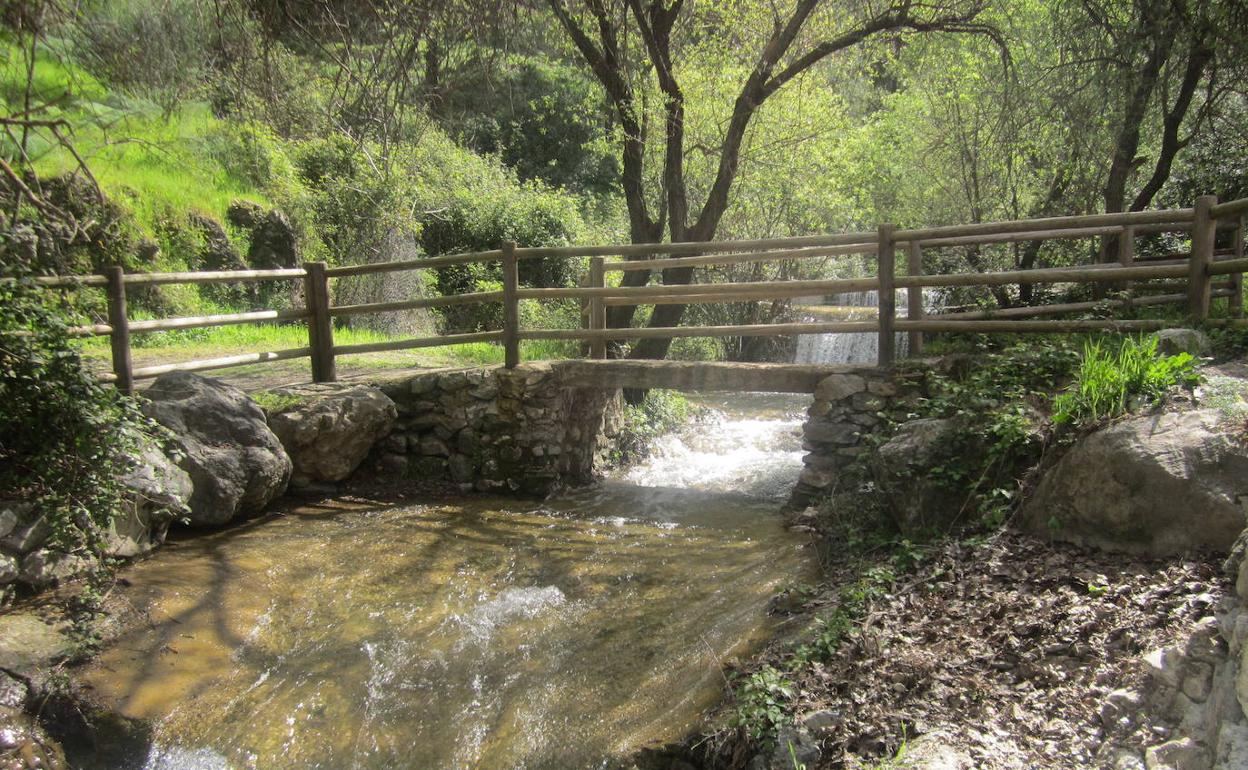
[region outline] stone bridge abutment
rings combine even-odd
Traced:
[[[836,488],[846,468],[869,446],[871,436],[890,421],[903,418],[915,400],[926,395],[927,365],[908,363],[889,369],[870,367],[650,361],[573,361],[525,363],[511,370],[503,367],[426,371],[380,385],[399,413],[392,432],[374,448],[372,463],[378,475],[449,481],[469,490],[542,497],[564,486],[584,485],[594,480],[620,427],[620,388],[665,388],[683,391],[782,392],[813,394],[804,427],[805,466],[790,503],[799,507]]]

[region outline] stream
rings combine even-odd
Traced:
[[[753,650],[774,630],[765,605],[784,584],[809,579],[812,562],[801,538],[785,530],[777,510],[801,469],[800,415],[809,397],[740,394],[700,399],[715,415],[661,441],[651,458],[598,485],[537,503],[474,496],[452,504],[312,505],[205,536],[172,542],[153,557],[126,570],[126,598],[152,618],[109,646],[83,678],[103,704],[154,724],[152,745],[119,766],[169,770],[233,768],[602,768],[642,747],[679,739],[723,696],[723,662]]]

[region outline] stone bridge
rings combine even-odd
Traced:
[[[374,466],[379,474],[446,479],[478,491],[543,496],[562,486],[591,483],[620,427],[621,388],[657,388],[692,391],[812,393],[813,398],[804,427],[805,467],[791,501],[799,506],[837,485],[839,470],[863,452],[869,436],[890,419],[903,417],[909,404],[926,393],[930,364],[907,362],[892,367],[759,364],[623,360],[572,360],[526,363],[511,369],[496,367],[426,371],[388,382],[379,387],[395,402],[399,416],[393,431],[374,451]]]

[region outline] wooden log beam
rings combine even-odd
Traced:
[[[131,332],[139,333],[198,328],[299,319],[309,317],[305,308],[297,309],[252,311],[242,313],[180,317],[129,322]]]
[[[536,288],[518,289],[517,294],[519,299],[589,298],[599,296],[610,299],[635,300],[632,304],[651,304],[645,300],[663,297],[695,297],[701,295],[717,295],[764,299],[788,296],[806,296],[878,289],[877,278],[750,282],[722,284],[695,284],[668,286]],[[627,301],[615,303],[607,304],[631,304]]]
[[[504,349],[505,368],[514,369],[520,362],[519,334],[519,291],[518,270],[516,253],[517,249],[516,243],[508,242],[503,245],[502,269],[503,277],[503,319],[502,342]]]
[[[466,253],[418,259],[335,267],[327,270],[328,277],[336,278],[392,272],[429,269],[466,264],[491,262],[501,260],[502,250],[491,250],[482,252]]]
[[[143,379],[155,377],[165,373],[176,371],[199,371],[307,357],[311,356],[311,348],[304,347],[295,349],[243,354],[217,358],[196,360],[151,366],[134,369],[134,379]]]
[[[251,270],[171,272],[159,273],[133,273],[125,275],[125,284],[130,285],[198,284],[213,283],[248,282],[270,280],[291,280],[304,278],[307,272],[301,268],[289,269]]]
[[[932,239],[1008,233],[1037,232],[1062,229],[1078,229],[1094,227],[1120,227],[1128,225],[1170,224],[1190,222],[1194,216],[1193,208],[1171,210],[1056,217],[993,222],[967,225],[940,226],[909,230],[899,230],[894,234],[897,241],[905,241],[918,239],[926,242]]]
[[[395,351],[420,348],[438,347],[483,342],[501,342],[503,338],[502,332],[498,331],[444,335],[426,338],[414,338],[382,342],[335,346],[334,351],[336,356]]]
[[[124,269],[119,264],[105,268],[105,275],[108,281],[107,292],[107,306],[108,320],[111,328],[110,343],[115,386],[122,392],[128,395],[132,395],[135,375],[132,365]]]
[[[867,254],[874,254],[877,248],[876,244],[860,244],[860,245],[817,247],[770,251],[705,255],[701,256],[667,258],[659,260],[635,260],[604,263],[604,269],[608,272],[667,269],[685,267],[699,267],[785,260],[822,258],[832,256]]]
[[[501,302],[504,297],[502,290],[490,292],[480,292],[388,302],[335,306],[329,308],[329,316],[334,317],[363,314],[392,312],[423,308],[490,302]]]
[[[722,326],[658,327],[588,330],[539,329],[522,331],[519,336],[523,340],[570,340],[577,341],[642,339],[647,338],[759,336],[781,336],[801,334],[848,333],[876,333],[879,325],[875,322],[834,322],[830,323],[795,323]]]
[[[1127,320],[1118,321],[1097,319],[1032,321],[1025,320],[944,320],[930,318],[920,321],[899,320],[896,327],[904,332],[914,329],[931,332],[960,333],[1060,333],[1104,330],[1117,331],[1141,331],[1154,330],[1170,326],[1173,322],[1161,319]]]
[[[936,287],[994,285],[1026,283],[1061,283],[1112,282],[1126,279],[1135,280],[1154,278],[1182,277],[1189,273],[1186,265],[1137,266],[1126,269],[1114,263],[1104,265],[1073,268],[1050,268],[979,273],[971,273],[898,277],[895,282],[898,287],[905,288],[913,286]]]

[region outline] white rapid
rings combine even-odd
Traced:
[[[658,438],[650,457],[619,474],[620,480],[643,487],[662,487],[738,493],[766,499],[784,499],[791,490],[802,468],[802,413],[809,398],[777,394],[734,394],[729,397],[704,396],[691,398],[694,403],[709,408],[709,414],[683,430]]]

